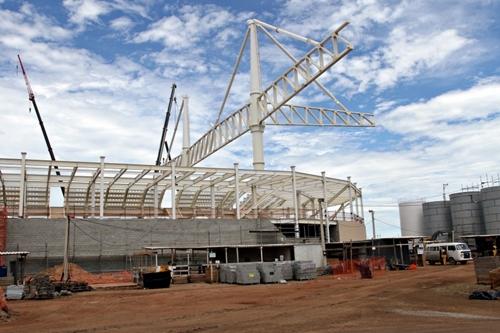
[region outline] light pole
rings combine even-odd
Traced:
[[[372,258],[374,255],[375,247],[375,243],[374,241],[376,236],[375,225],[374,212],[373,210],[369,210],[370,215],[371,213],[372,227]]]

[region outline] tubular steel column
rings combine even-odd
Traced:
[[[355,200],[355,208],[356,216],[360,217],[359,210],[359,195],[356,195]],[[354,187],[356,187],[357,183],[353,183]]]
[[[296,181],[295,166],[291,166],[292,178],[292,196],[294,208],[294,214],[295,224],[294,226],[295,238],[300,238],[299,223],[299,219],[298,214],[299,212],[297,198]]]
[[[100,184],[99,189],[100,193],[99,193],[100,213],[100,218],[102,219],[104,216],[104,166],[105,156],[100,156],[100,166],[101,170],[100,175]]]
[[[324,203],[324,209],[320,205],[320,210],[324,217],[325,217],[326,233],[326,239],[327,243],[330,243],[330,234],[329,223],[328,212],[327,193],[326,180],[326,176],[325,171],[321,172],[322,178],[323,195]]]
[[[22,151],[21,156],[21,168],[20,173],[19,194],[19,202],[18,213],[19,217],[23,218],[25,214],[24,210],[25,210],[24,204],[25,200],[25,189],[26,167],[26,157],[27,153]]]
[[[235,177],[235,197],[236,215],[236,219],[239,220],[240,218],[240,211],[239,192],[239,172],[238,163],[234,163]]]
[[[251,188],[252,193],[252,197],[253,215],[256,220],[258,217],[257,200],[257,189],[256,185],[253,185]]]
[[[175,180],[176,176],[175,169],[175,163],[171,163],[171,210],[172,214],[171,215],[172,219],[176,219],[176,187]]]
[[[212,218],[216,218],[216,214],[215,199],[215,192],[214,185],[211,185],[210,187],[211,205],[211,216]]]
[[[349,200],[350,218],[352,221],[353,215],[352,198],[352,188],[351,177],[349,177],[351,176],[347,177],[348,183],[348,188]]]
[[[95,190],[96,192],[95,185],[95,181],[94,181],[91,188],[92,192],[91,199],[91,217],[94,218],[95,216],[95,211],[96,199],[96,195]]]
[[[360,197],[361,211],[361,217],[364,221],[364,210],[363,201],[362,188],[359,188]]]
[[[327,264],[326,250],[324,232],[324,222],[323,209],[323,205],[324,203],[322,199],[318,199],[318,202],[321,213],[320,216],[320,238],[322,253],[322,262],[323,266],[326,266]]]
[[[158,218],[158,207],[159,209],[158,190],[157,185],[154,185],[154,190],[153,188],[154,194],[154,218]]]
[[[252,136],[253,160],[254,169],[259,170],[264,170],[264,159],[263,138],[264,126],[261,122],[261,117],[258,102],[258,97],[261,93],[261,83],[260,60],[257,30],[257,26],[255,20],[248,20],[247,23],[249,25],[250,37],[250,90],[249,125]]]
[[[183,159],[185,167],[186,166],[190,164],[187,160],[187,152],[190,146],[190,131],[189,110],[189,97],[187,96],[183,96],[183,111],[182,109],[183,115],[183,139],[182,154],[184,155]]]

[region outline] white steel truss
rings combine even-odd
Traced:
[[[317,79],[348,54],[353,48],[350,42],[339,34],[349,23],[344,23],[320,42],[288,31],[257,20],[248,20],[249,27],[246,32],[220,109],[214,126],[190,147],[183,150],[183,154],[173,159],[173,163],[178,166],[191,166],[196,164],[251,130],[254,153],[254,168],[259,169],[264,169],[262,135],[265,124],[276,125],[311,126],[366,127],[375,127],[374,115],[367,113],[351,112],[322,84]],[[293,65],[263,90],[260,89],[260,58],[258,49],[257,28],[264,32],[267,37],[289,58],[293,61]],[[220,122],[221,117],[245,48],[248,41],[250,41],[251,84],[250,103],[245,105]],[[315,85],[334,102],[338,109],[309,106],[299,106],[287,104],[290,100],[311,84]],[[313,45],[312,49],[301,58],[295,58],[288,49],[272,36],[269,30],[276,32],[306,43]]]
[[[0,200],[8,210],[10,215],[17,215],[19,202],[23,203],[23,216],[47,216],[49,212],[50,192],[45,189],[65,187],[64,201],[61,205],[67,213],[79,216],[90,216],[93,212],[98,213],[101,198],[98,191],[94,203],[90,202],[91,192],[100,187],[102,180],[104,207],[103,216],[152,216],[156,208],[162,216],[170,216],[170,208],[161,208],[161,200],[154,200],[154,187],[158,187],[158,192],[168,193],[172,184],[171,166],[107,163],[101,169],[101,163],[40,160],[26,159],[24,165],[21,159],[9,159],[1,158],[0,163]],[[186,217],[201,216],[210,217],[212,208],[226,211],[224,216],[235,217],[235,168],[175,167],[175,183],[176,189],[175,202],[179,217]],[[243,216],[253,217],[255,210],[287,212],[293,212],[293,196],[292,176],[290,171],[280,171],[239,169],[238,190]],[[350,200],[347,187],[351,186],[351,197],[355,198],[360,195],[360,191],[346,180],[326,178],[327,202],[332,206],[344,204]],[[324,198],[322,176],[296,172],[296,189],[302,196],[313,199]],[[55,174],[56,166],[60,175]],[[25,180],[21,181],[23,174]],[[23,185],[25,190],[21,191]]]

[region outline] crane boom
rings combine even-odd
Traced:
[[[176,85],[174,82],[172,85],[171,92],[169,100],[169,102],[166,114],[159,148],[156,163],[157,166],[161,165],[161,160],[163,153],[163,146],[164,144],[166,149],[168,161],[171,161],[170,149],[166,140],[166,135],[168,127],[170,115],[171,115],[171,109],[175,94]]]
[[[18,53],[18,58],[27,88],[29,100],[32,102],[43,136],[50,156],[52,161],[56,161],[56,159],[47,133],[39,111],[35,98],[35,96],[30,84],[27,73],[22,62],[20,55]],[[55,171],[57,176],[61,176],[57,166],[54,166]],[[60,188],[64,197],[65,192],[64,187]]]

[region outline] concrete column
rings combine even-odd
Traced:
[[[227,265],[228,261],[228,251],[226,246],[225,251],[225,262]]]
[[[25,190],[26,184],[25,186],[26,172],[26,157],[27,153],[22,151],[21,156],[21,168],[20,173],[19,194],[19,202],[18,213],[19,217],[24,217],[25,215],[25,209],[24,205],[25,201]]]
[[[236,251],[236,262],[239,263],[239,248],[237,247],[235,247]]]
[[[188,96],[184,96],[182,97],[183,101],[183,140],[182,153],[184,156],[183,160],[184,162],[184,166],[188,166],[187,156],[187,152],[190,146],[190,130],[189,109],[189,98]]]
[[[210,187],[211,205],[211,216],[212,218],[216,218],[216,214],[215,197],[215,192],[214,185],[211,185]]]
[[[176,185],[175,180],[176,176],[175,169],[175,163],[171,163],[171,210],[172,214],[171,215],[172,219],[176,219]]]
[[[327,191],[326,180],[326,176],[325,171],[321,172],[322,178],[322,187],[324,203],[324,207],[321,207],[321,205],[320,205],[321,215],[322,213],[325,218],[326,232],[326,243],[330,243],[331,239],[330,238],[330,234],[328,212],[328,206]]]
[[[100,175],[100,182],[99,189],[100,201],[99,199],[100,207],[100,215],[99,215],[101,219],[104,217],[104,166],[105,156],[100,156],[100,166],[101,170]]]
[[[260,246],[260,256],[261,260],[259,261],[263,262],[264,261],[263,258],[263,248],[264,247]]]
[[[238,163],[234,163],[235,177],[235,195],[236,215],[236,219],[239,220],[240,218],[240,206],[239,197],[240,199],[239,190],[239,172]]]
[[[263,138],[264,126],[261,122],[261,114],[258,103],[258,97],[261,93],[261,82],[260,59],[257,32],[257,27],[255,21],[248,19],[247,24],[249,25],[250,37],[250,81],[251,85],[249,115],[249,125],[252,136],[253,160],[254,169],[259,170],[264,170],[264,159]]]
[[[351,185],[352,187],[351,179],[350,175],[348,178],[347,176],[348,183],[349,203],[350,215],[350,219],[352,219],[353,214],[352,197],[352,190]]]
[[[294,214],[295,224],[294,226],[295,238],[300,238],[299,223],[299,219],[298,215],[299,213],[297,197],[296,182],[295,166],[291,166],[292,178],[292,196],[294,208]]]

